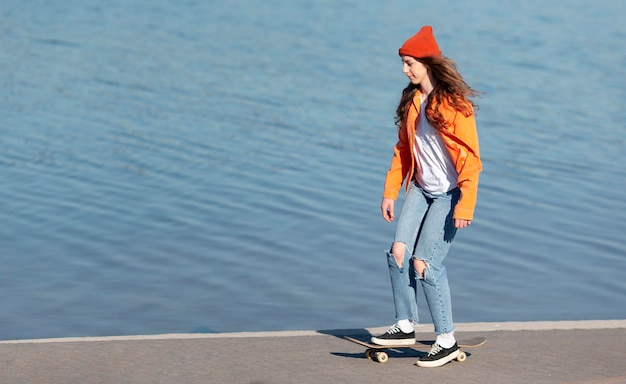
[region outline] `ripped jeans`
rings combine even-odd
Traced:
[[[404,245],[404,259],[400,268],[391,250],[387,255],[397,320],[407,319],[415,323],[419,321],[416,297],[417,281],[421,283],[437,334],[452,332],[454,329],[451,304],[451,298],[446,269],[443,263],[456,233],[453,221],[454,208],[460,197],[460,189],[456,188],[444,194],[431,194],[421,189],[416,183],[412,182],[408,191],[397,222],[394,243]],[[427,265],[422,275],[415,270],[413,262],[415,258],[422,261]]]

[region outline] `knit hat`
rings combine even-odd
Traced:
[[[405,42],[399,50],[399,56],[409,56],[417,58],[420,58],[432,56],[441,56],[441,52],[435,39],[432,28],[431,26],[424,26],[414,35]]]

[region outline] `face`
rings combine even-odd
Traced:
[[[414,58],[410,56],[403,56],[401,57],[403,64],[403,73],[408,77],[412,84],[420,84],[427,78],[428,70],[426,66]]]

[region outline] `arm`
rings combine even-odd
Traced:
[[[458,185],[461,191],[461,196],[455,208],[454,215],[454,219],[463,220],[458,222],[458,228],[463,228],[471,223],[477,198],[479,175],[482,169],[482,164],[480,158],[479,146],[475,118],[474,114],[467,116],[457,112],[452,112],[455,116],[450,116],[454,127],[453,131],[442,132],[447,136],[446,144],[455,162],[456,169],[459,174],[458,181]]]
[[[403,182],[412,170],[413,161],[412,152],[412,144],[410,139],[409,141],[408,132],[404,123],[398,131],[398,140],[394,147],[390,166],[386,176],[384,187],[383,198],[386,198],[396,200],[403,183]]]
[[[390,222],[395,219],[394,205],[404,180],[408,174],[412,172],[412,164],[413,160],[411,152],[411,145],[407,133],[406,128],[401,128],[398,132],[398,141],[394,147],[394,153],[392,158],[390,167],[386,175],[384,187],[383,198],[381,204],[381,210],[384,221]]]

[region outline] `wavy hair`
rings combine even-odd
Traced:
[[[462,113],[466,116],[470,116],[476,110],[478,110],[478,105],[473,102],[470,98],[479,96],[481,92],[475,90],[466,83],[459,72],[456,63],[451,59],[444,56],[432,56],[434,57],[414,58],[427,67],[436,80],[433,91],[429,94],[426,109],[426,116],[429,123],[436,129],[441,130],[445,128],[446,122],[443,116],[439,110],[439,107],[444,101],[458,112]],[[399,128],[405,119],[414,96],[416,92],[420,90],[420,85],[410,84],[403,90],[399,104],[396,110],[395,123]]]

